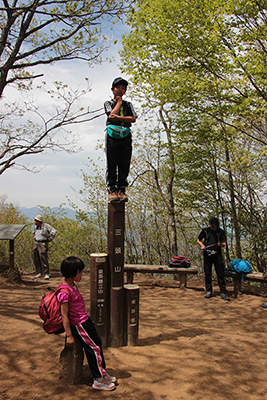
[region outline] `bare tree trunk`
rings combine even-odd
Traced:
[[[168,151],[170,167],[170,174],[169,178],[167,182],[167,202],[166,202],[168,210],[169,218],[169,224],[171,252],[172,255],[178,255],[177,237],[177,233],[175,216],[175,212],[173,192],[173,182],[176,170],[175,168],[175,164],[171,134],[171,130],[166,121],[163,115],[163,106],[160,107],[159,113],[160,119],[164,127],[166,133],[168,145]]]
[[[224,126],[223,127],[222,125],[224,134],[225,152],[226,162],[228,169],[228,179],[230,195],[231,212],[232,220],[234,228],[235,236],[235,247],[236,257],[238,258],[242,258],[242,255],[240,239],[240,231],[237,214],[236,209],[235,199],[234,188],[234,182],[232,173],[230,165],[230,159],[228,145],[227,137],[226,132]]]
[[[224,231],[226,232],[225,220],[224,209],[223,200],[222,202],[221,193],[220,182],[218,174],[216,162],[213,156],[213,166],[215,178],[216,188],[217,194],[218,206],[220,207]],[[230,261],[229,248],[227,240],[226,243],[226,258],[228,264]]]

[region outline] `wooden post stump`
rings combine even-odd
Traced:
[[[84,355],[82,346],[78,338],[74,338],[75,344],[73,348],[66,347],[66,339],[65,342],[65,346],[60,355],[59,379],[67,383],[76,384],[80,383],[84,380],[83,369],[83,365]]]
[[[126,324],[126,328],[125,330],[127,338],[127,346],[135,346],[137,342],[138,338],[139,322],[139,286],[132,284],[126,284],[124,287],[125,298],[126,310],[126,315],[125,320]]]

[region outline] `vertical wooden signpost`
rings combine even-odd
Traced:
[[[92,320],[93,320],[100,338],[101,338],[103,347],[108,347],[109,314],[110,302],[109,302],[108,279],[108,255],[104,253],[94,253],[90,255],[90,315]]]
[[[113,202],[108,204],[108,250],[110,274],[110,321],[109,342],[109,346],[114,347],[119,347],[125,345],[124,324],[124,247],[125,214],[125,203],[121,202]]]
[[[14,240],[10,240],[9,243],[9,264],[11,269],[14,269],[15,264],[14,245]]]

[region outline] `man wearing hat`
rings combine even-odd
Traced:
[[[212,265],[214,264],[215,269],[217,277],[218,285],[220,289],[220,295],[223,300],[230,300],[227,294],[226,290],[224,272],[224,264],[221,252],[221,247],[224,247],[226,244],[226,238],[225,233],[223,229],[219,228],[219,221],[216,217],[212,217],[209,221],[209,227],[202,230],[198,237],[197,241],[203,251],[204,257],[204,265],[205,281],[206,293],[205,298],[211,298],[213,294],[212,289]]]
[[[33,231],[35,241],[34,250],[34,262],[37,274],[34,278],[39,278],[43,275],[45,279],[49,279],[49,274],[48,251],[48,242],[51,242],[55,238],[57,231],[53,227],[48,224],[43,222],[43,218],[41,215],[37,215],[34,220],[35,225]]]

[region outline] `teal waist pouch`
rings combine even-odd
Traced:
[[[113,125],[107,125],[106,130],[107,134],[112,137],[118,139],[122,139],[126,137],[130,132],[130,128],[128,127],[119,126]]]

